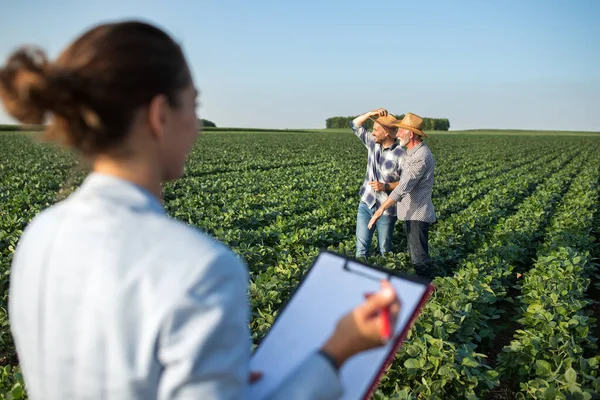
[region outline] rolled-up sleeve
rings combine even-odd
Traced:
[[[369,131],[363,126],[365,125],[360,126],[356,126],[351,120],[350,125],[350,126],[354,133],[363,143],[369,149],[372,145],[373,140],[371,136]]]

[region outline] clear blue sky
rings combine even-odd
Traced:
[[[354,115],[382,106],[397,114],[411,112],[424,116],[450,118],[452,129],[496,128],[580,130],[600,131],[600,0],[542,0],[336,1],[318,0],[284,1],[173,0],[169,1],[3,1],[0,29],[0,60],[4,60],[19,44],[32,43],[43,47],[53,59],[78,35],[96,23],[132,18],[149,21],[168,31],[184,48],[201,94],[200,116],[213,121],[219,126],[278,128],[322,128],[327,117]],[[0,110],[0,123],[11,120]]]

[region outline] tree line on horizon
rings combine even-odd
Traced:
[[[432,130],[444,131],[448,131],[450,127],[449,119],[445,118],[431,118],[423,117],[423,130],[427,131]],[[345,117],[337,116],[326,119],[326,129],[337,128],[349,128],[352,120],[356,118],[356,116],[349,116]],[[369,119],[365,124],[367,129],[372,129],[373,125],[373,121]],[[400,115],[394,115],[395,118],[400,119],[404,118],[404,114]]]

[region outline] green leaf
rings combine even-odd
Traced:
[[[417,369],[421,367],[422,366],[418,359],[413,358],[409,358],[411,359],[407,359],[404,363],[404,366],[407,368]]]
[[[570,394],[576,394],[577,396],[571,397],[569,398],[581,399],[582,397],[582,393],[583,393],[580,387],[577,383],[570,383],[567,388]]]
[[[552,374],[551,364],[546,361],[542,360],[537,360],[535,364],[535,366],[536,374],[542,377],[546,377]]]
[[[583,392],[582,395],[583,400],[590,400],[592,399],[592,395],[591,394],[587,392]]]
[[[491,380],[494,380],[498,378],[499,374],[497,371],[493,370],[489,370],[485,372],[486,377]]]
[[[468,367],[475,367],[479,366],[479,363],[477,361],[470,357],[467,357],[463,359],[461,364]]]
[[[418,355],[419,353],[419,349],[417,346],[411,345],[409,347],[408,345],[406,352],[412,357],[414,357]]]
[[[12,389],[11,393],[13,397],[13,399],[19,399],[23,398],[23,394],[24,394],[22,387],[19,385]]]
[[[552,387],[548,387],[544,392],[544,396],[543,399],[546,400],[555,400],[557,397],[557,392],[556,388]]]
[[[577,382],[577,375],[576,371],[572,368],[568,368],[566,372],[565,373],[565,381],[570,384],[573,384]]]
[[[453,371],[449,366],[445,365],[438,370],[438,375],[449,378],[453,376],[452,371]]]
[[[537,303],[533,303],[529,305],[526,312],[534,314],[539,312],[539,311],[543,309],[543,307],[541,304]]]

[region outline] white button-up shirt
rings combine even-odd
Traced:
[[[77,191],[66,200],[42,212],[29,224],[21,238],[12,264],[9,307],[11,327],[29,396],[33,399],[239,399],[247,392],[250,353],[249,312],[247,292],[248,276],[246,266],[227,248],[202,232],[168,217],[155,197],[140,187],[114,177],[92,173]],[[272,397],[280,399],[332,399],[341,396],[340,380],[332,366],[319,354],[308,354],[306,359]]]

